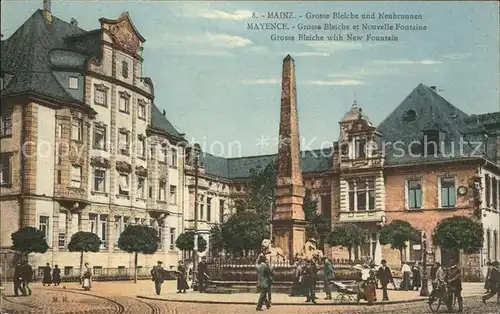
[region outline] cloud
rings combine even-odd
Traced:
[[[363,48],[363,45],[360,43],[351,43],[341,42],[329,41],[327,42],[309,42],[305,43],[305,45],[317,51],[322,52],[328,52],[326,53],[333,52],[353,50],[358,50]]]
[[[442,61],[436,60],[374,60],[374,64],[379,65],[433,65],[442,64]]]
[[[255,79],[245,80],[241,80],[241,83],[245,85],[272,85],[279,84],[281,83],[281,79],[269,78],[267,79]]]
[[[252,16],[252,11],[246,10],[237,10],[233,12],[228,12],[216,10],[204,9],[202,9],[195,13],[198,17],[207,19],[230,20],[237,20],[235,21],[250,19]]]
[[[326,57],[330,56],[330,54],[326,52],[293,52],[295,53],[280,52],[281,55],[285,55],[289,54],[293,57]]]
[[[324,86],[347,86],[360,85],[364,85],[364,81],[354,80],[336,80],[332,81],[318,80],[311,80],[313,81],[308,81],[305,83],[309,85]]]
[[[350,70],[331,73],[327,75],[329,78],[344,79],[360,79],[369,77],[380,76],[391,76],[400,74],[400,69],[396,67],[386,67],[369,65],[367,66],[352,68]]]
[[[452,53],[448,54],[445,54],[441,57],[445,59],[457,60],[466,59],[472,57],[473,54],[471,53]]]

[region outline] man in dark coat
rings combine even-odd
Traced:
[[[497,294],[497,303],[499,303],[500,305],[500,271],[499,266],[500,268],[500,263],[497,261],[495,261],[491,263],[491,270],[489,280],[489,289],[488,291],[482,298],[483,303],[487,303],[485,302],[492,297],[496,294]]]
[[[385,259],[381,261],[382,266],[379,269],[377,273],[383,292],[383,301],[387,301],[389,300],[387,290],[387,284],[392,283],[394,287],[395,286],[392,274],[392,272],[388,266],[387,267],[387,262]]]
[[[21,268],[22,278],[22,287],[24,291],[25,296],[27,294],[26,293],[31,296],[32,292],[30,288],[29,285],[33,280],[33,270],[31,265],[26,261],[22,264]]]
[[[266,259],[265,255],[260,255],[258,260],[259,264],[258,269],[258,289],[260,293],[258,303],[256,309],[258,311],[262,311],[262,307],[265,302],[267,308],[269,309],[271,305],[269,299],[271,293],[272,271],[268,264],[266,263]]]
[[[459,306],[458,312],[463,312],[463,299],[461,294],[462,290],[461,268],[460,270],[455,259],[450,259],[450,264],[451,266],[446,269],[446,273],[445,278],[449,288],[456,298]],[[453,310],[453,298],[448,298],[450,299],[447,305],[449,313]]]
[[[318,270],[316,265],[314,261],[307,261],[304,270],[304,286],[306,293],[306,298],[307,296],[306,302],[311,302],[316,305],[316,299],[315,291],[317,279],[317,274]]]
[[[156,294],[160,296],[161,288],[161,287],[164,281],[164,270],[162,266],[162,262],[158,261],[156,266],[154,266],[151,272],[152,280],[154,281]]]
[[[208,277],[208,268],[207,264],[206,259],[207,258],[203,257],[202,258],[198,265],[197,280],[198,278],[198,290],[200,293],[204,293],[207,285]]]
[[[326,300],[330,300],[332,299],[331,290],[330,285],[331,287],[331,281],[334,280],[334,272],[333,265],[331,261],[331,260],[326,257],[323,257],[324,271],[324,288],[326,295]]]
[[[22,272],[22,267],[20,262],[18,262],[15,267],[14,272],[13,284],[14,286],[14,292],[15,296],[19,296],[19,292],[24,295],[25,293],[22,288],[23,277]]]

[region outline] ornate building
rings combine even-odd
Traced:
[[[151,78],[143,76],[142,44],[145,40],[135,28],[128,14],[124,13],[116,20],[100,18],[100,28],[88,31],[80,28],[74,18],[69,23],[50,14],[50,2],[46,0],[44,10],[38,10],[9,38],[2,42],[2,77],[0,138],[1,162],[0,166],[1,246],[4,251],[11,246],[10,234],[23,226],[35,226],[45,232],[50,249],[48,253],[41,255],[35,254],[30,261],[35,265],[43,265],[47,262],[56,263],[65,268],[77,267],[79,263],[78,253],[69,253],[67,247],[72,235],[78,231],[94,232],[102,241],[101,252],[87,254],[85,258],[95,267],[131,267],[134,258],[117,247],[118,237],[127,224],[146,224],[156,227],[162,239],[160,250],[153,256],[140,256],[139,266],[152,266],[159,258],[168,266],[175,266],[180,256],[174,245],[177,235],[183,232],[183,213],[186,196],[184,173],[184,137],[172,125],[154,103],[154,87]]]

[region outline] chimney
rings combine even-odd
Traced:
[[[78,26],[78,22],[75,18],[71,18],[70,23],[72,25],[76,27]]]
[[[162,113],[164,117],[165,115],[166,117],[166,111],[164,109]]]
[[[45,18],[47,23],[50,24],[51,24],[52,20],[51,7],[51,0],[43,0],[43,14]]]
[[[430,86],[431,89],[435,91],[437,90],[437,87],[435,86]]]

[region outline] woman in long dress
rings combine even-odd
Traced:
[[[58,286],[61,283],[60,268],[58,268],[58,265],[55,265],[54,269],[52,271],[52,280],[54,284],[54,286]]]
[[[52,270],[49,263],[46,263],[46,265],[43,270],[43,274],[42,285],[44,286],[46,285],[50,286],[52,282],[52,273],[51,275]]]
[[[413,280],[412,285],[412,290],[416,290],[418,291],[421,286],[421,270],[420,266],[418,262],[416,262],[414,266],[412,268],[412,276]]]
[[[83,283],[82,287],[86,290],[90,290],[92,285],[92,271],[88,263],[85,263],[85,267],[84,268],[82,278],[83,276]]]
[[[189,286],[186,279],[186,272],[187,270],[183,262],[181,261],[179,261],[179,263],[177,271],[177,293],[185,293],[188,288],[189,290]]]

